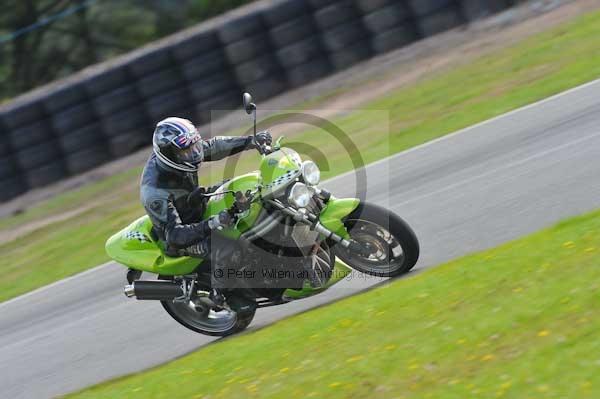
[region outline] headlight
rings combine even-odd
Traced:
[[[313,186],[318,184],[320,181],[320,171],[317,165],[312,161],[304,161],[301,168],[304,181],[308,184]]]
[[[292,204],[298,208],[304,208],[308,206],[310,202],[312,194],[308,187],[304,184],[298,182],[293,185],[291,189],[288,197],[288,201]]]

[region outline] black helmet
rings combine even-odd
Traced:
[[[153,150],[160,162],[173,169],[184,172],[196,172],[198,169],[198,164],[203,160],[203,147],[200,134],[192,122],[186,119],[175,117],[169,117],[159,122],[156,127],[153,136]]]

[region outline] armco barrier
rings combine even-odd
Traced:
[[[226,109],[239,106],[241,91],[251,91],[259,101],[294,87],[300,86],[369,58],[461,24],[502,10],[510,6],[513,0],[263,0],[248,5],[113,60],[86,69],[67,79],[53,83],[19,97],[0,108],[0,203],[29,189],[45,185],[70,175],[79,173],[121,156],[150,143],[152,129],[157,120],[170,115],[183,116],[203,124],[210,120],[211,110]]]

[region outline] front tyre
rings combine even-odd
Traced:
[[[350,235],[350,238],[368,249],[369,255],[359,253],[353,250],[337,245],[335,247],[335,254],[344,262],[354,269],[367,274],[383,277],[394,277],[405,273],[413,268],[419,258],[419,244],[416,235],[407,223],[393,212],[373,204],[361,203],[352,213],[345,218],[344,224]]]

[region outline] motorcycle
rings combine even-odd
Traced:
[[[283,304],[292,299],[285,295],[287,290],[301,290],[308,282],[312,288],[325,287],[331,278],[337,258],[356,271],[375,276],[394,277],[408,272],[418,261],[419,245],[416,235],[406,222],[388,209],[354,198],[337,198],[320,186],[320,170],[312,160],[303,160],[295,150],[281,146],[280,138],[272,145],[261,145],[256,147],[261,156],[259,170],[239,176],[225,182],[213,192],[206,194],[204,218],[209,218],[225,210],[231,213],[234,224],[215,232],[210,257],[206,259],[171,254],[157,237],[148,216],[143,216],[109,238],[106,243],[106,251],[112,259],[128,267],[125,295],[140,300],[157,300],[176,321],[193,331],[212,336],[225,336],[242,331],[250,324],[258,308]],[[253,116],[256,136],[256,107],[249,93],[244,93],[243,102],[246,113]],[[141,279],[142,272],[157,274],[157,280]]]

